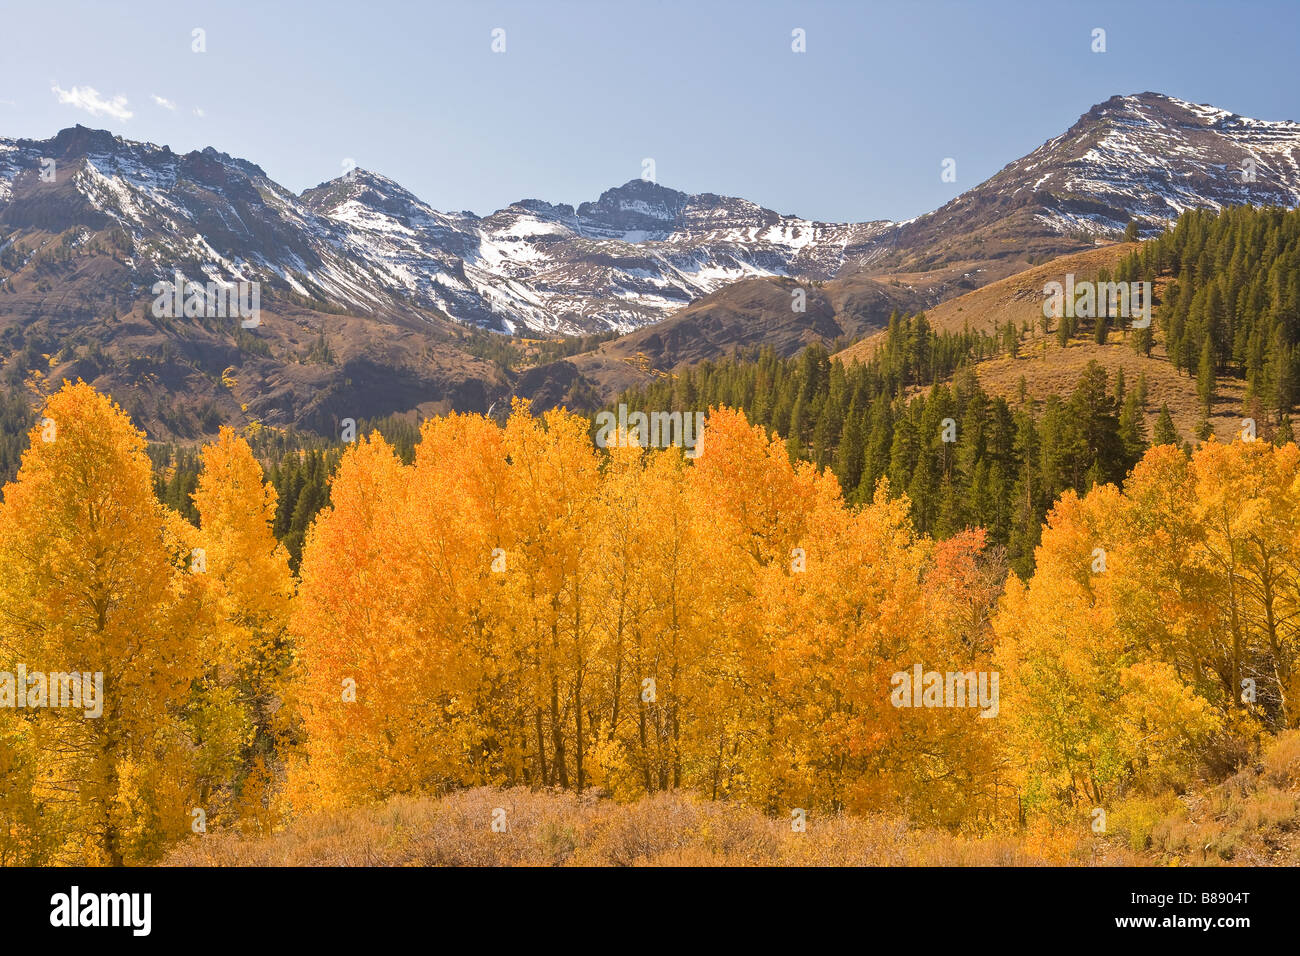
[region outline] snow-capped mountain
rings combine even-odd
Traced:
[[[1106,212],[1071,211],[1065,201],[1049,218],[1050,224],[1062,229],[1081,227],[1100,231],[1123,227],[1131,215],[1143,220],[1147,231],[1156,231],[1187,209],[1246,204],[1292,206],[1300,202],[1300,123],[1263,121],[1153,93],[1116,97],[1089,110],[1070,130],[1005,169],[1006,178],[1034,179],[1031,189],[1062,198],[1083,197],[1107,207]]]
[[[629,330],[655,321],[734,280],[763,276],[831,277],[846,262],[861,254],[888,223],[824,224],[778,214],[744,200],[707,194],[692,196],[637,179],[576,208],[527,199],[485,217],[436,211],[389,178],[360,169],[297,195],[272,181],[258,166],[211,149],[185,154],[77,126],[46,141],[0,141],[0,225],[56,232],[74,228],[118,230],[144,287],[178,269],[192,280],[258,280],[307,300],[364,314],[427,309],[467,324],[504,331],[522,328],[551,333]],[[41,178],[42,163],[54,160],[54,181]]]
[[[127,396],[138,419],[160,434],[188,436],[216,421],[241,418],[324,430],[340,418],[453,408],[485,410],[514,392],[582,406],[644,377],[728,354],[738,346],[768,345],[789,354],[808,342],[853,338],[881,329],[893,310],[913,311],[1118,234],[1133,217],[1149,235],[1186,208],[1215,208],[1235,203],[1294,206],[1300,203],[1300,123],[1255,120],[1162,95],[1116,96],[1086,112],[1071,128],[942,207],[908,222],[824,223],[776,213],[747,200],[706,193],[692,195],[636,179],[575,207],[529,198],[485,216],[435,210],[389,178],[360,169],[296,195],[252,163],[209,148],[185,154],[78,126],[46,140],[0,140],[0,368],[7,383],[80,376]],[[179,271],[190,281],[261,281],[261,309],[273,319],[250,331],[218,322],[153,316],[151,286]],[[479,329],[568,334],[611,330],[629,333],[589,353],[544,365],[506,365]],[[806,312],[789,308],[796,285],[806,290]]]
[[[458,320],[505,329],[524,327],[549,333],[614,329],[625,331],[661,320],[696,299],[738,279],[766,276],[830,277],[847,261],[860,254],[888,223],[824,224],[781,215],[741,199],[705,194],[692,196],[637,179],[605,193],[596,201],[574,207],[525,199],[483,218],[437,214],[391,181],[370,173],[354,172],[352,180],[335,180],[303,194],[307,207],[344,233],[346,241],[418,305],[434,308]]]
[[[924,261],[926,265],[1023,253],[1060,253],[1072,251],[1062,239],[1112,238],[1136,217],[1142,235],[1153,235],[1186,209],[1240,204],[1294,206],[1300,203],[1300,122],[1254,120],[1220,109],[1149,92],[1130,96],[1116,96],[1090,109],[1069,129],[935,211],[886,233],[882,240],[895,251],[886,261],[891,268]]]
[[[1151,233],[1186,209],[1246,202],[1292,206],[1300,202],[1300,123],[1254,120],[1154,93],[1114,97],[1085,113],[1071,128],[936,211],[905,223],[821,223],[777,213],[746,200],[707,193],[691,195],[636,179],[576,207],[526,199],[486,216],[436,211],[389,178],[360,169],[297,195],[270,179],[258,166],[211,149],[184,154],[81,127],[64,130],[48,141],[0,140],[0,229],[117,230],[142,287],[179,269],[189,278],[260,280],[298,299],[360,314],[409,314],[413,307],[482,328],[562,333],[636,329],[662,320],[686,305],[739,280],[764,277],[827,280],[848,271],[887,271],[1022,254],[1066,252],[1091,236],[1112,236],[1136,216]],[[42,161],[54,159],[54,182],[41,178]]]

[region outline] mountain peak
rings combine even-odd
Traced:
[[[426,204],[399,183],[381,174],[358,166],[341,175],[303,191],[299,197],[311,208],[321,209],[354,200],[370,206],[393,210],[399,207],[424,209]]]
[[[616,186],[604,191],[601,198],[611,194],[635,196],[666,196],[683,197],[687,194],[659,184],[655,181],[637,177],[627,181],[620,186]]]
[[[62,129],[48,142],[52,150],[57,156],[66,157],[110,153],[126,145],[126,141],[107,130],[88,128],[79,124],[73,127]]]
[[[1195,103],[1161,92],[1147,91],[1136,94],[1118,94],[1091,108],[1081,119],[1099,119],[1110,115],[1121,114],[1147,121],[1154,117],[1170,121],[1188,123],[1199,126],[1210,126],[1240,119],[1239,114],[1209,104]]]
[[[1215,209],[1240,204],[1293,207],[1300,203],[1300,178],[1293,159],[1300,149],[1300,123],[1251,119],[1209,104],[1196,104],[1164,93],[1119,94],[1093,106],[1071,127],[934,212],[900,227],[894,239],[898,248],[921,248],[936,242],[940,235],[978,236],[981,244],[996,239],[1038,255],[1071,251],[1063,242],[1114,239],[1135,219],[1141,236],[1157,233],[1187,209]],[[958,259],[966,247],[958,243],[945,256]],[[926,265],[951,260],[931,256]]]
[[[581,203],[576,212],[587,228],[597,234],[623,238],[631,240],[659,238],[671,233],[680,221],[690,197],[686,194],[644,179],[632,179],[620,186],[605,190],[596,202]]]

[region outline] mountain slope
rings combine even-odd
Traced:
[[[525,199],[487,217],[435,211],[389,178],[360,169],[295,196],[253,164],[210,149],[177,156],[169,148],[125,140],[107,132],[75,127],[44,141],[0,140],[0,225],[12,240],[15,231],[117,228],[142,287],[179,269],[189,278],[260,281],[275,290],[336,309],[371,315],[429,312],[483,328],[566,334],[645,326],[734,280],[758,276],[828,278],[866,252],[887,223],[825,224],[782,215],[744,200],[708,194],[690,195],[638,180],[605,192],[598,201],[574,207]],[[46,159],[56,162],[55,182],[45,182],[39,173]]]
[[[1066,274],[1074,274],[1078,280],[1094,280],[1101,269],[1112,270],[1122,259],[1138,247],[1137,243],[1108,243],[1102,246],[1057,258],[948,299],[926,310],[927,319],[936,332],[958,332],[964,329],[993,333],[1011,321],[1018,330],[1025,321],[1036,327],[1042,316],[1045,284],[1052,281],[1063,282]],[[836,353],[844,361],[866,361],[883,340],[883,332],[878,332]]]
[[[1138,219],[1141,235],[1154,234],[1187,208],[1217,209],[1236,204],[1295,206],[1300,202],[1300,123],[1264,121],[1150,92],[1132,96],[1115,96],[1084,113],[1071,128],[937,210],[881,231],[822,288],[828,297],[850,300],[886,285],[906,292],[903,308],[924,308],[935,323],[956,332],[971,315],[973,305],[954,298],[1015,275],[1021,283],[1036,264],[1089,250],[1117,238],[1131,219]],[[710,301],[737,323],[762,327],[772,321],[779,283],[767,296],[736,286],[717,292]],[[1093,275],[1100,264],[1112,265],[1122,252],[1117,246],[1050,269],[1073,268],[1081,275]],[[1035,290],[1012,290],[1025,299],[1025,316],[1041,308],[1041,280]],[[977,311],[986,317],[1004,310],[987,310],[981,300]],[[882,328],[888,312],[877,313],[876,329]]]
[[[745,200],[708,194],[689,195],[637,179],[602,194],[599,200],[576,208],[526,199],[481,219],[466,214],[454,220],[432,211],[391,182],[362,172],[354,183],[334,181],[303,194],[309,208],[348,231],[395,283],[406,286],[416,303],[489,328],[566,333],[634,329],[654,322],[733,281],[760,276],[827,278],[866,249],[887,224],[823,224],[777,214]],[[460,261],[450,266],[446,262],[448,251]]]
[[[914,289],[863,278],[853,283],[809,282],[781,279],[739,281],[695,302],[663,322],[620,337],[586,353],[530,371],[517,386],[541,409],[563,404],[573,407],[596,407],[623,391],[685,367],[722,360],[741,348],[765,346],[788,358],[813,342],[828,343],[853,338],[884,326],[893,312],[915,310],[925,299]],[[795,311],[793,294],[802,292],[804,311]]]
[[[1263,121],[1149,91],[1138,95],[1113,97],[1089,110],[1068,130],[940,208],[885,235],[892,252],[881,260],[886,267],[931,268],[944,263],[978,258],[992,260],[1034,254],[1059,254],[1083,247],[1092,237],[1112,237],[1136,217],[1144,236],[1157,232],[1184,210],[1242,204],[1294,206],[1300,201],[1300,123]]]
[[[777,213],[748,201],[709,193],[691,195],[636,179],[576,207],[526,199],[484,217],[436,211],[390,179],[360,169],[295,196],[253,164],[210,149],[184,155],[76,126],[46,141],[0,140],[0,226],[15,229],[121,228],[141,276],[162,276],[181,263],[208,277],[252,278],[335,309],[366,314],[429,312],[485,328],[566,334],[642,328],[737,280],[768,277],[825,280],[924,272],[942,297],[963,276],[980,283],[1011,274],[1036,260],[1083,248],[1095,237],[1112,237],[1136,216],[1150,234],[1185,208],[1214,208],[1239,203],[1294,205],[1300,198],[1300,123],[1259,121],[1154,93],[1114,97],[1086,112],[1071,128],[941,208],[906,223],[825,224]],[[57,183],[43,183],[37,174],[45,157],[61,166]]]

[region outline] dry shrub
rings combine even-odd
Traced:
[[[1261,761],[1265,778],[1271,785],[1281,788],[1300,789],[1300,730],[1290,730],[1279,735],[1264,750]]]
[[[1300,805],[1296,794],[1272,788],[1267,788],[1259,791],[1234,811],[1235,820],[1243,831],[1291,830],[1295,828]]]
[[[166,862],[175,865],[428,866],[554,865],[567,862],[588,819],[595,813],[596,800],[568,794],[538,793],[521,788],[506,790],[479,788],[442,797],[396,797],[381,805],[316,814],[302,818],[267,839],[253,839],[231,832],[215,832],[193,839],[174,850]],[[505,833],[492,831],[493,813],[498,808],[505,810]]]
[[[1164,864],[1217,865],[1297,865],[1300,861],[1300,847],[1294,835],[1300,824],[1300,734],[1294,730],[1278,736],[1265,747],[1258,766],[1246,766],[1216,786],[1179,801],[1168,794],[1152,798],[1129,798],[1112,812],[1115,836],[1146,856],[1149,862]]]
[[[1152,845],[1153,835],[1162,822],[1185,815],[1186,809],[1171,792],[1155,797],[1132,796],[1118,803],[1108,815],[1108,828],[1118,837],[1123,839],[1132,851],[1144,851]]]
[[[1265,753],[1261,771],[1246,769],[1213,789],[1191,796],[1130,797],[1109,810],[1107,834],[1093,834],[1085,822],[1065,825],[1042,820],[1025,830],[973,836],[910,826],[904,818],[884,815],[808,814],[806,832],[793,832],[789,818],[772,818],[739,803],[716,802],[688,793],[660,793],[631,803],[561,792],[479,788],[439,797],[396,797],[384,804],[305,816],[265,838],[221,829],[178,846],[166,860],[167,865],[450,866],[884,866],[1199,865],[1300,863],[1294,837],[1300,815],[1300,793],[1274,784],[1295,779],[1299,735],[1287,735]],[[505,810],[505,832],[492,832],[494,809]]]
[[[903,819],[881,816],[809,815],[806,832],[793,832],[788,818],[773,819],[740,804],[710,801],[688,793],[657,794],[629,804],[565,793],[479,788],[441,797],[396,797],[381,805],[305,816],[270,836],[258,838],[233,831],[215,831],[178,846],[166,860],[167,865],[196,866],[248,865],[367,866],[521,866],[588,865],[754,866],[1041,865],[1056,862],[1089,862],[1055,859],[1011,835],[970,838],[939,831],[911,829]],[[493,832],[491,825],[495,808],[505,809],[506,832]]]
[[[687,794],[656,794],[631,804],[608,805],[599,819],[595,822],[574,862],[586,865],[632,865],[689,850],[722,859],[741,857],[751,864],[776,863],[777,847],[771,821],[756,812],[733,805],[706,801]]]
[[[1259,747],[1259,730],[1253,724],[1239,719],[1229,721],[1223,729],[1211,736],[1201,756],[1203,766],[1209,781],[1221,780],[1234,774],[1250,764]]]

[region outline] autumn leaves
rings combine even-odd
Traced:
[[[1300,456],[1296,446],[1237,441],[1227,445],[1209,441],[1189,458],[1172,446],[1154,447],[1136,467],[1120,493],[1112,486],[1097,487],[1082,500],[1067,492],[1049,518],[1037,556],[1037,571],[1027,586],[1011,579],[995,624],[1000,656],[1016,683],[1003,689],[1012,745],[1037,803],[1104,803],[1118,794],[1184,787],[1199,772],[1215,774],[1233,770],[1263,734],[1297,726],[1294,699],[1300,616]],[[1106,553],[1103,573],[1096,573],[1092,553],[1099,545]]]
[[[536,419],[519,406],[503,429],[480,417],[454,416],[426,423],[413,465],[406,467],[379,437],[364,441],[347,454],[332,487],[332,503],[307,537],[294,628],[300,664],[304,746],[291,760],[287,795],[294,808],[373,800],[393,794],[486,783],[602,790],[624,799],[676,787],[743,800],[786,816],[792,807],[865,809],[905,799],[926,807],[979,800],[934,779],[962,780],[977,772],[986,732],[968,714],[907,720],[888,701],[889,674],[918,657],[961,671],[987,662],[989,646],[964,632],[965,621],[983,618],[996,594],[980,571],[981,534],[937,546],[912,534],[904,502],[883,496],[860,510],[845,507],[833,476],[791,463],[785,447],[729,410],[711,412],[705,453],[691,463],[679,448],[655,451],[615,444],[605,456],[593,448],[586,421],[557,411]],[[356,700],[342,700],[340,681],[355,679]]]
[[[7,863],[120,863],[150,859],[202,819],[233,820],[267,765],[258,755],[267,701],[278,696],[277,673],[266,647],[282,632],[292,588],[283,554],[268,531],[260,469],[243,442],[227,431],[205,451],[205,476],[197,497],[205,528],[197,530],[159,504],[153,494],[144,437],[109,400],[82,383],[50,396],[43,415],[58,425],[55,441],[40,441],[39,425],[0,511],[0,668],[103,673],[102,713],[96,718],[62,708],[0,713],[0,859]],[[196,547],[207,552],[208,574],[191,574],[189,562]]]
[[[518,405],[504,427],[478,415],[429,420],[409,466],[379,435],[364,436],[343,454],[326,508],[307,534],[298,581],[271,530],[277,499],[245,442],[227,429],[202,451],[197,530],[154,499],[143,437],[111,402],[80,383],[50,396],[44,415],[59,425],[55,442],[33,441],[0,507],[0,670],[104,672],[103,713],[0,710],[0,862],[149,862],[173,842],[221,826],[263,831],[300,812],[483,784],[597,790],[623,800],[676,787],[745,802],[771,813],[894,810],[922,823],[979,829],[1016,825],[1029,814],[1079,815],[1126,792],[1174,787],[1259,735],[1296,724],[1296,630],[1300,625],[1300,452],[1258,443],[1206,444],[1190,459],[1171,445],[1151,450],[1126,484],[1063,497],[1052,514],[1029,582],[1013,578],[977,529],[938,543],[913,532],[906,502],[883,484],[869,504],[846,506],[833,475],[800,463],[736,411],[712,410],[704,454],[690,461],[680,448],[593,447],[587,420],[556,410],[537,417]],[[892,706],[891,676],[921,667],[942,674],[1000,674],[1000,708]]]

